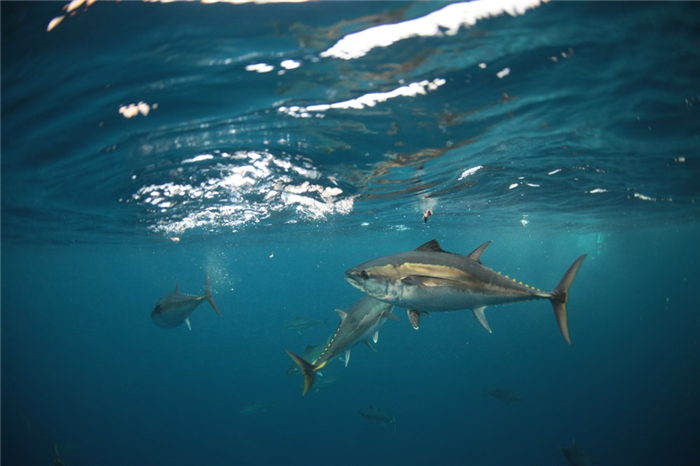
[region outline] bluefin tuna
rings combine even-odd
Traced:
[[[205,295],[200,295],[186,294],[179,291],[179,287],[176,280],[175,290],[162,297],[150,315],[155,324],[163,328],[176,328],[184,322],[191,331],[191,326],[189,319],[190,314],[200,305],[202,301],[207,300],[219,317],[223,317],[213,299],[210,287],[209,275],[207,275],[205,287]]]
[[[303,395],[306,395],[312,386],[316,373],[335,357],[344,354],[345,366],[349,361],[351,348],[359,343],[365,342],[371,347],[369,339],[376,343],[378,339],[378,330],[388,317],[398,321],[398,317],[391,313],[394,306],[369,297],[364,297],[347,311],[336,310],[341,319],[339,326],[325,349],[315,360],[307,361],[300,356],[287,350],[284,350],[301,369],[305,379],[304,384]]]
[[[480,259],[482,254],[492,241],[484,243],[467,256],[449,253],[442,249],[435,239],[420,246],[415,250],[386,256],[363,263],[347,271],[346,278],[350,283],[370,296],[384,302],[406,308],[412,326],[418,330],[421,313],[471,309],[478,320],[487,331],[491,330],[484,313],[486,306],[541,299],[548,299],[552,304],[560,330],[567,343],[571,343],[568,327],[567,307],[568,291],[586,255],[582,255],[573,263],[553,292],[544,292],[502,275],[483,265]]]

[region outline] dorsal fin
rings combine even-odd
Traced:
[[[336,311],[340,317],[341,319],[341,323],[342,321],[343,323],[347,316],[347,313],[344,311],[340,309],[336,309]]]
[[[481,264],[481,262],[480,258],[483,253],[486,249],[492,242],[493,241],[489,240],[477,248],[467,256],[469,258]]]
[[[440,246],[437,240],[433,239],[433,240],[423,244],[415,249],[416,251],[439,252],[446,252]]]

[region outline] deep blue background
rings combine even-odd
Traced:
[[[444,5],[436,2],[341,2],[294,5],[241,5],[98,3],[46,33],[46,24],[61,11],[58,2],[2,2],[2,465],[50,465],[56,444],[66,465],[212,465],[325,464],[565,465],[560,448],[576,439],[597,465],[696,465],[700,427],[700,321],[696,293],[700,288],[699,153],[699,4],[553,2],[515,18],[502,14],[452,36],[408,39],[354,61],[314,60],[342,36],[380,24],[419,17]],[[341,378],[334,386],[301,397],[302,378],[284,373],[291,362],[285,353],[325,342],[337,323],[336,308],[350,308],[362,295],[343,280],[343,271],[369,259],[414,248],[434,238],[448,251],[465,254],[491,239],[483,264],[544,290],[553,288],[577,256],[588,254],[569,295],[569,323],[573,346],[562,340],[549,303],[541,301],[486,309],[493,334],[487,334],[468,311],[431,314],[414,332],[402,308],[382,327],[376,355],[364,346],[355,347],[348,367],[330,363],[323,376]],[[247,224],[230,229],[224,218],[183,232],[170,228],[188,214],[256,199],[253,195],[195,199],[164,212],[131,197],[144,185],[217,181],[223,152],[271,153],[280,161],[306,160],[321,175],[310,182],[354,196],[353,212],[311,219],[294,206],[274,204]],[[322,118],[296,119],[277,112],[278,107],[338,102],[435,77],[447,79],[440,89],[415,98],[393,99],[368,109],[327,112]],[[156,302],[178,282],[183,293],[202,293],[208,271],[222,319],[205,303],[191,315],[192,328],[160,329],[148,317]],[[302,66],[283,75],[248,73],[246,64],[296,59]],[[119,105],[141,101],[160,104],[149,116],[126,120],[117,113]],[[396,428],[366,422],[357,412],[371,404],[396,417]],[[483,392],[497,388],[515,390],[525,401],[505,406]],[[298,315],[330,323],[299,332],[282,327]],[[243,407],[256,402],[273,404],[265,413],[241,414]],[[212,153],[212,162],[184,164],[185,159]],[[436,212],[426,225],[420,219],[427,205]],[[494,74],[508,65],[512,74],[500,80]],[[292,187],[308,180],[290,173]],[[483,167],[460,181],[464,169]]]
[[[65,450],[64,460],[79,464],[464,464],[565,464],[558,448],[575,438],[590,451],[596,464],[694,464],[694,443],[698,436],[698,318],[694,295],[700,284],[696,265],[700,256],[697,226],[605,235],[599,247],[597,237],[535,231],[529,234],[492,236],[485,232],[442,232],[437,236],[446,248],[468,252],[487,237],[495,240],[483,258],[486,264],[546,289],[551,288],[579,252],[590,253],[570,293],[570,323],[573,345],[568,347],[559,334],[550,306],[542,301],[487,310],[494,334],[487,334],[467,311],[431,315],[416,333],[400,311],[400,323],[389,322],[381,329],[377,355],[358,346],[347,369],[340,364],[327,368],[326,375],[343,377],[335,386],[301,398],[301,379],[284,374],[289,361],[282,349],[302,350],[307,343],[320,344],[330,332],[321,325],[297,334],[281,327],[298,314],[335,323],[334,307],[349,307],[360,295],[341,279],[344,270],[358,262],[385,253],[406,249],[434,235],[429,233],[274,241],[264,245],[122,246],[3,247],[3,462],[10,464],[47,464],[54,440]],[[221,320],[204,304],[191,318],[193,330],[164,331],[149,322],[151,306],[179,279],[182,291],[201,293],[205,268],[212,270],[216,300],[225,317]],[[356,412],[370,403],[397,417],[397,431],[368,424]],[[526,400],[507,407],[482,393],[497,386],[519,391]],[[276,405],[267,412],[248,417],[238,413],[247,403],[260,401]]]

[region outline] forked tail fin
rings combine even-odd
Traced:
[[[588,255],[584,254],[577,259],[570,267],[555,289],[551,294],[550,300],[553,306],[558,325],[563,336],[567,343],[571,344],[568,327],[567,309],[566,304],[568,300],[568,291],[583,261]]]
[[[311,388],[313,384],[315,377],[317,371],[324,367],[327,361],[323,361],[320,365],[314,365],[308,362],[301,357],[292,352],[285,349],[285,351],[300,368],[304,377],[304,386],[302,395],[306,395]]]
[[[210,278],[208,272],[207,274],[205,288],[205,298],[209,303],[211,306],[219,316],[219,317],[223,317],[213,299],[210,286]]]

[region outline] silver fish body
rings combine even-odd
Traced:
[[[486,306],[540,299],[547,299],[552,302],[560,329],[566,341],[570,343],[568,332],[566,306],[569,288],[585,256],[580,256],[569,269],[555,291],[546,292],[513,280],[486,267],[481,262],[480,257],[491,242],[486,242],[467,256],[445,252],[434,239],[412,251],[381,257],[361,264],[347,271],[346,278],[352,285],[376,299],[407,309],[414,328],[418,328],[419,313],[471,309],[485,328],[490,331],[484,312]]]
[[[204,295],[196,295],[183,293],[179,291],[179,287],[177,283],[174,291],[167,294],[159,300],[151,314],[152,319],[156,325],[162,328],[174,328],[180,326],[184,321],[191,330],[189,322],[189,316],[204,300],[208,301],[217,314],[221,317],[219,310],[212,297],[209,281],[209,277],[207,276]]]
[[[365,342],[369,343],[370,339],[376,342],[378,335],[378,330],[387,318],[398,319],[391,313],[393,305],[365,296],[347,311],[337,310],[341,320],[340,324],[324,350],[314,360],[308,361],[292,352],[285,350],[292,359],[300,368],[305,378],[303,395],[307,394],[313,383],[316,372],[325,366],[332,359],[344,353],[347,366],[351,348],[360,343]]]

